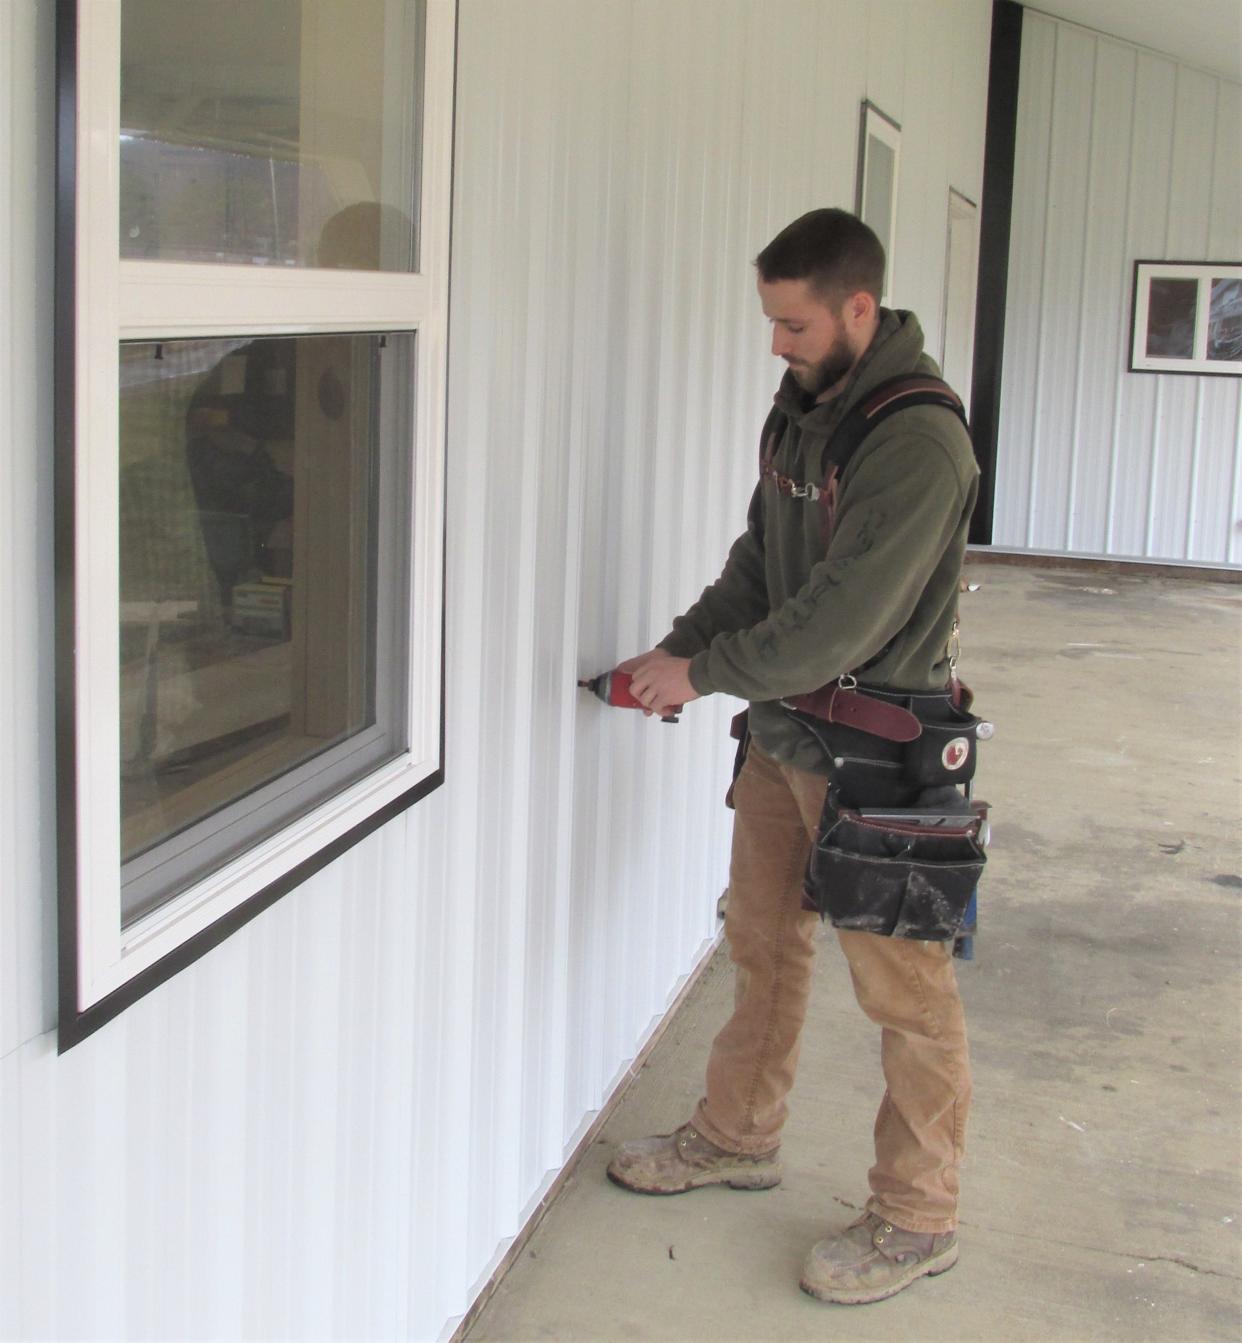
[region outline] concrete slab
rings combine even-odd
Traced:
[[[978,960],[958,966],[971,1028],[976,1091],[962,1209],[962,1260],[952,1272],[871,1307],[824,1307],[796,1288],[803,1252],[830,1227],[848,1222],[865,1196],[872,1116],[881,1092],[877,1032],[856,1008],[836,940],[825,937],[785,1146],[786,1182],[774,1191],[747,1193],[715,1188],[670,1198],[644,1198],[610,1186],[603,1171],[616,1141],[677,1126],[697,1099],[707,1046],[730,1006],[731,966],[719,955],[473,1328],[471,1340],[937,1340],[1234,1339],[1242,1335],[1242,1210],[1240,945],[1242,770],[1242,588],[1192,579],[971,565],[979,591],[963,595],[963,673],[999,730],[984,750],[980,793],[994,803],[993,849],[983,888]]]

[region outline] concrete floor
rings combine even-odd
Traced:
[[[822,1306],[797,1290],[799,1263],[811,1242],[850,1219],[865,1197],[872,1114],[880,1094],[877,1032],[855,1007],[836,940],[825,939],[784,1148],[786,1181],[773,1192],[743,1193],[717,1187],[670,1198],[639,1197],[608,1184],[603,1171],[616,1142],[682,1123],[696,1099],[709,1040],[729,1009],[732,968],[719,953],[468,1336],[485,1340],[981,1340],[1200,1340],[1242,1338],[1239,919],[1242,885],[1240,738],[1242,587],[1128,573],[1019,568],[975,561],[968,576],[981,588],[963,597],[963,673],[998,732],[983,751],[979,792],[994,804],[993,850],[982,888],[977,960],[958,965],[971,1028],[976,1095],[961,1207],[961,1262],[952,1272],[871,1307]]]

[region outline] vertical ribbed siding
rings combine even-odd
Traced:
[[[51,651],[51,398],[31,395],[32,388],[50,389],[52,248],[51,99],[47,81],[32,81],[31,70],[50,71],[52,27],[48,7],[26,2],[0,4],[0,436],[0,627],[6,632],[0,660],[0,731],[4,760],[0,768],[0,1058],[52,1025],[55,999],[54,854]]]
[[[460,25],[449,418],[446,784],[81,1045],[57,1059],[41,995],[52,992],[38,925],[53,888],[39,836],[50,831],[49,636],[0,649],[0,686],[14,685],[17,765],[39,778],[22,821],[0,816],[19,853],[20,889],[0,887],[4,926],[0,1069],[0,1336],[436,1337],[460,1314],[713,937],[727,862],[728,702],[695,704],[675,729],[601,707],[572,682],[650,644],[716,571],[743,517],[755,470],[755,436],[778,376],[747,263],[778,226],[812,204],[852,204],[858,103],[867,92],[905,119],[904,163],[918,165],[899,220],[898,299],[921,309],[931,349],[938,348],[947,186],[978,198],[989,8],[985,0],[949,5],[782,4],[779,24],[765,0],[462,0]],[[15,617],[51,601],[47,466],[51,388],[44,358],[0,365],[18,447],[3,469],[15,559],[0,610]],[[49,100],[36,126],[0,141],[17,174],[2,219],[16,235],[0,257],[18,284],[11,347],[51,311],[32,277],[51,259],[22,179],[48,160]],[[39,0],[0,7],[9,85],[30,119],[50,68],[50,24]],[[29,782],[6,771],[6,802]]]
[[[18,85],[15,66],[20,50],[16,32],[18,16],[12,6],[0,9],[0,119],[0,293],[9,299],[3,345],[6,355],[16,342],[22,306],[14,293],[14,271],[18,265],[18,246],[28,256],[31,242],[17,237],[17,214],[13,194],[18,148],[16,141],[19,106],[31,93]],[[21,552],[13,526],[18,509],[30,503],[31,456],[8,451],[0,461],[0,525],[8,543],[0,555],[0,620],[8,630],[16,628],[19,583],[28,593],[33,586],[23,578],[32,556]],[[9,1052],[18,1042],[23,1017],[21,965],[33,949],[17,930],[20,915],[19,884],[0,883],[0,1058]],[[0,864],[7,867],[18,849],[18,829],[14,811],[17,769],[0,770]],[[20,669],[11,653],[0,666],[0,727],[5,740],[16,741]],[[11,362],[0,358],[0,404],[6,441],[14,443],[14,420],[20,412],[15,400]],[[24,754],[18,749],[13,762],[31,764],[28,747]]]
[[[1006,340],[994,542],[1005,547],[1230,565],[1242,562],[1238,492],[1242,399],[1239,379],[1127,373],[1134,260],[1236,260],[1242,253],[1242,168],[1237,148],[1242,130],[1242,87],[1119,41],[1028,11],[1024,25]]]

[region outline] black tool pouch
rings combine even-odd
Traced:
[[[851,806],[908,805],[918,792],[930,788],[967,785],[976,772],[980,719],[966,709],[953,704],[948,694],[881,692],[863,688],[858,692],[905,706],[919,721],[919,735],[910,741],[896,741],[786,706],[786,713],[817,739],[832,763],[832,779],[844,802]],[[990,735],[990,724],[983,730]]]
[[[924,940],[945,940],[955,937],[985,862],[982,831],[986,820],[986,803],[970,804],[960,815],[931,808],[906,808],[870,815],[842,804],[838,789],[829,790],[803,885],[808,903],[838,928]]]
[[[925,715],[915,708],[922,730],[916,739],[904,744],[903,773],[908,782],[920,788],[963,785],[973,779],[977,762],[978,732],[981,720],[970,712],[941,701],[937,706],[934,718]]]

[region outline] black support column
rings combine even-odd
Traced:
[[[970,421],[976,456],[981,470],[980,491],[970,530],[971,544],[990,544],[992,539],[994,499],[1009,255],[1023,9],[1015,0],[993,0],[975,335]]]

